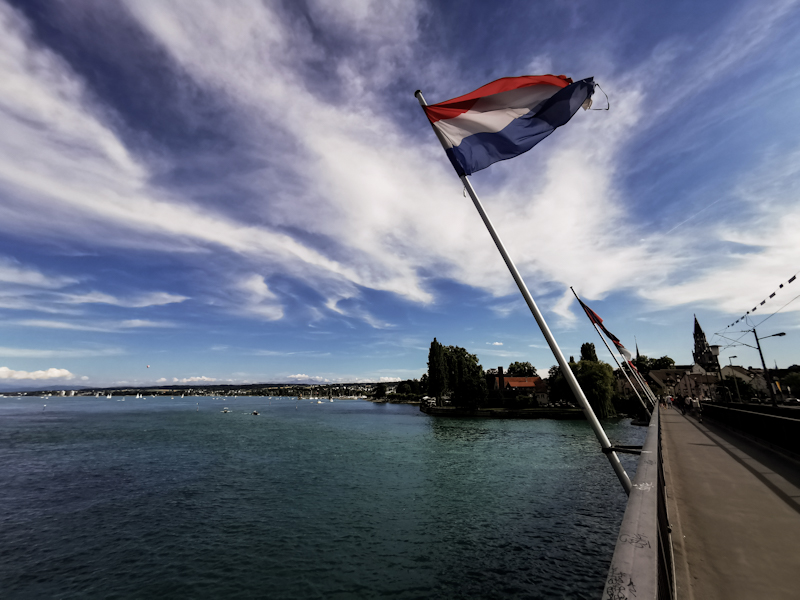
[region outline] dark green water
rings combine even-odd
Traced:
[[[161,399],[49,398],[45,400],[0,398],[0,598],[600,598],[626,499],[587,423],[564,421],[514,421],[428,418],[415,407],[351,401],[317,404],[291,399],[247,398],[219,400],[209,398]],[[645,431],[622,422],[604,423],[612,443],[641,444]],[[632,477],[635,462],[624,463]]]

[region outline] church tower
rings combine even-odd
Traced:
[[[707,372],[715,372],[719,371],[719,364],[716,356],[707,342],[706,337],[695,315],[694,322],[694,346],[693,357],[695,364],[699,365]]]

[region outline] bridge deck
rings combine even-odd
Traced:
[[[663,453],[669,516],[672,527],[678,597],[682,600],[777,598],[800,599],[800,466],[712,425],[683,415],[673,409],[661,411]]]

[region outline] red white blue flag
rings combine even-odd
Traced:
[[[624,346],[617,337],[607,330],[603,324],[603,320],[590,308],[578,298],[579,303],[584,310],[590,320],[601,329],[606,336],[610,339],[620,353],[630,365],[632,363],[632,355]]]
[[[595,84],[592,77],[575,82],[565,76],[544,75],[505,78],[499,79],[463,96],[423,107],[451,162],[459,176],[469,175],[496,162],[514,157],[527,151],[550,134],[558,127],[566,124],[581,106],[589,107]]]

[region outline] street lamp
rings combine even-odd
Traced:
[[[757,335],[756,330],[754,327],[752,331],[756,340],[757,346],[761,360],[763,369],[764,369],[765,379],[767,383],[773,407],[777,407],[777,398],[775,393],[770,375],[765,363],[759,340],[771,337],[781,337],[787,335],[783,332],[774,334],[760,338]]]
[[[721,369],[718,358],[720,350],[720,345],[711,345],[709,348],[712,355],[717,365],[718,378],[721,386],[722,383],[722,378]],[[719,396],[720,396],[718,388],[716,390],[716,396],[717,396],[716,400],[720,400]]]
[[[729,364],[731,368],[732,373],[731,374],[734,380],[734,381],[736,388],[737,393],[737,397],[740,403],[742,402],[738,387],[737,377],[735,376],[735,372],[733,372],[732,358],[737,358],[737,356],[735,355],[729,357]]]

